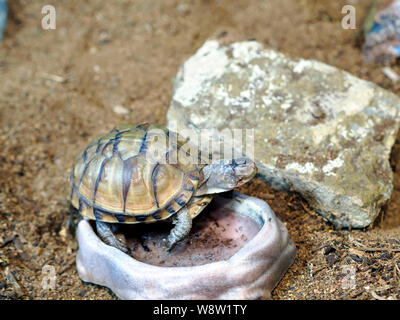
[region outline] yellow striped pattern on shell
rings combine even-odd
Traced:
[[[197,149],[188,143],[186,139],[160,125],[146,123],[138,126],[119,126],[92,142],[77,158],[70,179],[72,185],[71,198],[72,205],[79,210],[82,215],[90,219],[113,223],[148,223],[166,219],[177,212],[191,200],[201,178],[201,169],[202,165],[198,160]],[[205,196],[192,201],[189,209],[193,217],[198,215],[211,200],[213,196]]]

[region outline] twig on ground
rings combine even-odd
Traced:
[[[9,243],[13,242],[13,241],[15,237],[15,235],[11,235],[13,236],[6,237],[2,243],[1,245],[0,243],[0,248],[2,248],[9,244]]]
[[[378,300],[393,300],[395,299],[391,296],[390,296],[387,298],[382,297],[377,294],[374,290],[370,290],[370,295],[371,293],[372,297]]]
[[[400,252],[400,248],[379,247],[372,247],[366,246],[363,244],[355,240],[353,240],[352,243],[357,245],[358,246],[353,248],[355,249],[368,252],[379,252],[383,251],[394,252]]]
[[[26,262],[30,261],[31,257],[25,250],[23,245],[18,235],[13,238],[13,243],[16,250],[23,261]]]
[[[325,244],[321,245],[316,248],[312,250],[312,253],[314,253],[320,250],[321,249],[325,248],[326,247],[330,245],[328,244]]]
[[[313,269],[312,272],[312,276],[314,276],[319,272],[328,267],[328,264],[326,264],[321,266],[320,266]]]
[[[46,79],[51,80],[58,83],[63,83],[67,80],[65,78],[57,75],[45,73],[42,73],[41,76]]]
[[[397,261],[394,261],[394,278],[397,283],[397,287],[400,288],[400,269],[397,264]]]
[[[69,262],[68,264],[58,271],[58,274],[61,275],[66,271],[71,268],[74,264],[74,261]]]

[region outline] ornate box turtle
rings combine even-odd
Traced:
[[[254,162],[247,158],[234,159],[202,160],[196,147],[181,136],[160,125],[147,123],[136,126],[132,125],[120,126],[94,140],[76,159],[70,180],[72,185],[71,198],[72,205],[79,210],[81,215],[96,222],[97,231],[104,242],[127,253],[127,245],[115,237],[113,230],[118,224],[150,223],[168,219],[175,224],[170,233],[166,245],[169,250],[190,232],[193,218],[197,216],[212,199],[212,194],[230,190],[247,182],[256,175],[257,169]]]

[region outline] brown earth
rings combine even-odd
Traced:
[[[353,1],[357,11],[357,30],[341,29],[341,8],[347,2],[332,0],[218,1],[206,0],[102,1],[62,0],[52,1],[57,11],[57,30],[41,29],[41,9],[48,1],[10,0],[10,17],[4,40],[0,46],[0,298],[45,299],[116,299],[108,289],[81,282],[75,268],[76,240],[67,230],[66,225],[69,214],[67,179],[75,156],[86,146],[89,140],[121,123],[136,123],[150,121],[164,123],[175,76],[179,66],[198,49],[207,38],[218,36],[226,41],[255,39],[290,56],[316,59],[343,69],[359,77],[373,82],[395,93],[400,94],[400,82],[394,83],[382,75],[381,66],[363,63],[360,53],[360,26],[372,1]],[[296,193],[275,192],[260,180],[256,179],[238,191],[265,199],[284,222],[298,248],[297,259],[273,293],[273,299],[351,299],[400,298],[399,250],[400,244],[400,139],[392,154],[392,166],[396,171],[392,198],[373,227],[363,230],[336,230],[310,209]],[[46,264],[55,267],[57,279],[55,290],[42,289],[43,269]],[[121,105],[129,111],[125,116],[112,110]],[[348,270],[355,272],[354,287],[349,274]],[[400,66],[393,66],[394,70],[400,73]]]

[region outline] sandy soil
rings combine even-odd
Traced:
[[[75,156],[85,147],[90,139],[113,128],[117,124],[150,121],[164,123],[175,76],[179,66],[198,49],[207,38],[218,37],[227,41],[255,39],[290,56],[316,59],[338,67],[399,94],[400,82],[395,84],[381,74],[381,66],[365,64],[361,59],[359,34],[363,17],[372,1],[353,1],[357,11],[357,30],[341,29],[341,9],[345,2],[333,0],[217,1],[208,0],[98,1],[52,1],[57,11],[57,30],[41,30],[41,9],[48,1],[10,0],[10,17],[4,40],[0,47],[0,299],[116,299],[110,290],[81,282],[75,269],[76,241],[66,226],[69,220],[67,179]],[[395,172],[395,188],[391,199],[374,226],[364,230],[336,230],[310,209],[296,193],[275,192],[257,178],[239,191],[265,199],[284,222],[298,248],[298,258],[273,293],[273,299],[351,299],[400,298],[399,250],[400,244],[400,140],[392,154],[392,165]],[[47,265],[54,266],[57,278],[55,289],[43,289],[42,284],[45,274],[41,269]],[[122,106],[129,111],[124,115],[116,113],[116,106]],[[355,271],[354,281],[348,271]],[[400,74],[400,66],[393,68]]]

